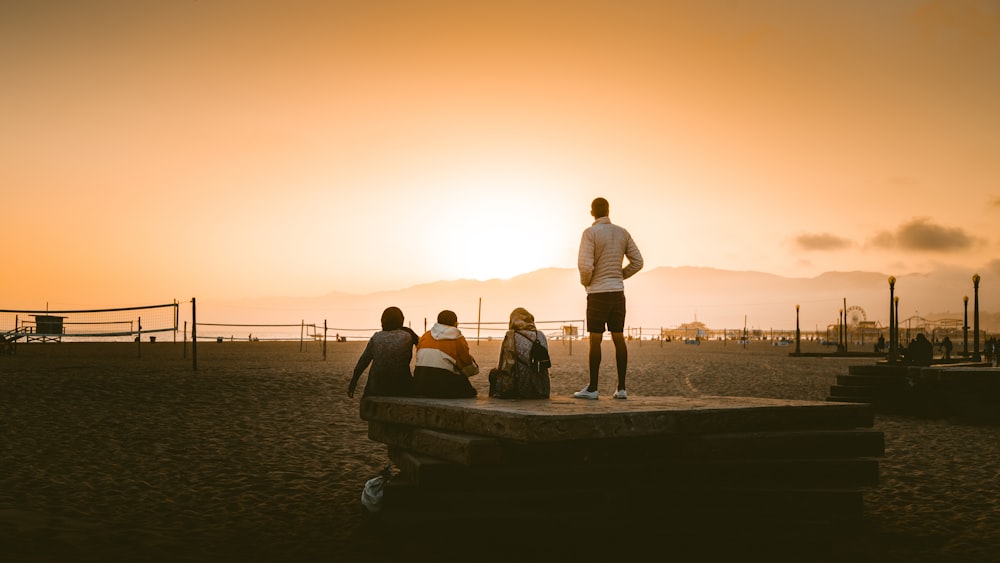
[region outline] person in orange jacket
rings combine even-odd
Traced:
[[[413,390],[414,395],[419,396],[442,398],[467,398],[477,396],[477,391],[471,384],[468,378],[479,373],[479,366],[471,355],[467,341],[458,328],[457,314],[449,310],[439,312],[436,325],[420,337],[417,348]]]

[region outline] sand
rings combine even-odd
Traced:
[[[197,371],[193,370],[190,345],[163,341],[138,347],[133,343],[56,343],[21,345],[15,357],[0,357],[0,561],[218,561],[489,560],[489,548],[470,555],[440,546],[423,550],[388,546],[359,500],[362,485],[388,462],[385,446],[368,440],[366,423],[358,417],[358,400],[346,397],[347,382],[364,342],[329,343],[325,361],[319,343],[233,343],[199,343]],[[1000,428],[947,420],[878,415],[875,428],[885,433],[886,447],[879,487],[865,495],[866,512],[862,528],[815,557],[821,561],[995,561],[1000,549]],[[722,395],[824,400],[836,376],[864,359],[789,358],[789,347],[708,343],[701,345],[632,341],[630,347],[629,392],[635,395]],[[586,384],[586,343],[553,343],[552,394],[567,395]],[[495,363],[500,343],[493,341],[471,347],[483,367]],[[611,346],[606,343],[601,392],[609,398],[614,386]],[[472,378],[480,393],[486,394],[486,377]],[[662,558],[672,556],[668,541]],[[680,560],[698,559],[690,551]]]

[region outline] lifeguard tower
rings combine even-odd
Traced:
[[[27,334],[26,341],[56,342],[60,342],[64,332],[63,322],[66,317],[62,316],[48,315],[30,315],[35,318],[35,323],[34,331]]]

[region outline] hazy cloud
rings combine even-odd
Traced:
[[[992,207],[995,207],[1000,208],[1000,196],[996,196],[991,199],[989,203]]]
[[[871,240],[871,244],[878,247],[889,248],[897,247],[910,250],[927,251],[943,251],[964,250],[972,247],[980,240],[968,234],[963,229],[942,226],[932,223],[929,218],[917,218],[899,227],[895,232],[884,231],[879,233]]]
[[[832,234],[824,233],[817,234],[807,234],[799,235],[795,240],[796,244],[802,249],[811,251],[813,250],[824,251],[839,250],[853,245],[849,240]]]
[[[980,0],[930,0],[919,7],[913,12],[912,21],[926,34],[957,32],[974,39],[983,39],[995,37],[1000,33],[1000,10],[995,2],[991,2]]]

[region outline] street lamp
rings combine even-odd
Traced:
[[[894,295],[894,286],[897,279],[893,276],[889,276],[888,280],[890,292],[889,309],[889,356],[888,361],[894,364],[897,360],[897,340],[895,332],[895,323],[894,304],[895,300]]]
[[[899,314],[898,310],[899,304],[899,298],[897,295],[894,299],[894,317],[896,325],[894,329],[895,339],[898,340],[899,334]]]
[[[795,307],[796,311],[796,344],[795,353],[800,355],[800,335],[801,337],[800,328],[800,305],[797,303]]]
[[[844,330],[844,325],[843,321],[844,317],[844,313],[843,309],[838,309],[838,352],[843,352]]]
[[[967,358],[969,356],[968,345],[968,332],[969,328],[968,323],[968,304],[969,298],[967,295],[963,297],[964,311],[963,334],[963,356]]]
[[[974,287],[974,338],[973,361],[979,362],[981,359],[979,344],[979,333],[980,329],[979,316],[979,305],[978,294],[979,284],[981,279],[978,273],[972,276]]]

